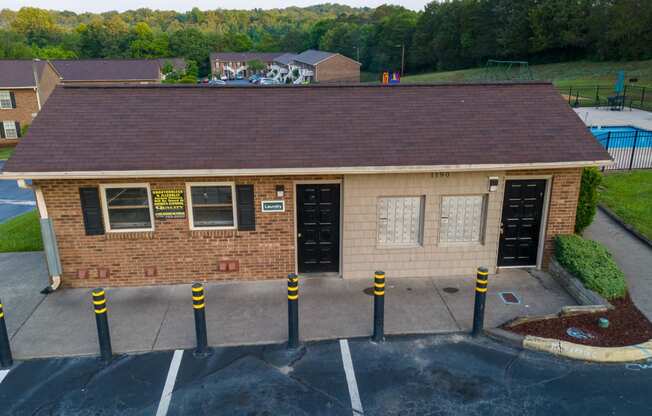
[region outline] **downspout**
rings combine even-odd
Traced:
[[[61,283],[61,265],[59,253],[55,235],[51,219],[49,218],[42,190],[39,186],[28,184],[22,178],[17,180],[18,188],[28,189],[32,190],[35,194],[40,220],[41,232],[50,280],[52,283],[40,292],[46,294],[53,292],[58,289]]]
[[[35,83],[35,89],[37,101],[38,111],[42,110],[41,109],[40,89],[39,82],[37,67],[37,62],[41,61],[39,59],[34,59],[32,63],[33,74]]]

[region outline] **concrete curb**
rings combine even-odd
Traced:
[[[648,247],[652,248],[652,241],[636,230],[631,226],[623,222],[623,220],[619,217],[612,211],[603,204],[598,204],[598,208],[627,231],[635,237],[644,243],[648,245]]]
[[[525,336],[509,331],[498,328],[491,328],[484,331],[488,337],[500,342],[516,348],[523,348],[523,344]]]
[[[523,343],[523,348],[537,351],[546,352],[558,356],[579,360],[603,363],[620,363],[642,361],[652,358],[652,340],[636,345],[620,347],[598,347],[582,345],[560,340],[530,336],[525,336]]]

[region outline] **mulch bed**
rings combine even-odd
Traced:
[[[603,347],[627,346],[641,343],[652,339],[652,323],[635,307],[628,294],[625,298],[611,301],[615,309],[605,312],[585,314],[567,317],[562,317],[520,324],[512,327],[503,326],[504,329],[523,335],[528,335],[563,340],[579,344]],[[591,339],[579,339],[569,336],[566,332],[569,327],[574,327],[590,333],[595,337]],[[609,328],[603,329],[598,326],[598,320],[601,316],[608,318],[610,323]]]

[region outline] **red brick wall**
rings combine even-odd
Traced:
[[[543,260],[542,264],[544,269],[547,269],[550,259],[554,252],[554,237],[561,234],[570,234],[574,233],[576,214],[582,169],[578,168],[571,169],[546,170],[534,171],[508,172],[509,175],[553,175],[552,180],[552,186],[550,192],[550,201],[547,218],[546,233],[544,243]]]
[[[17,121],[21,124],[21,128],[32,123],[33,117],[32,115],[38,113],[38,104],[35,89],[8,89],[15,94],[16,108],[12,109],[0,109],[0,121]],[[20,139],[0,139],[0,146],[12,144],[16,144]]]
[[[131,182],[148,184],[153,189],[185,189],[185,182],[234,181],[238,184],[254,184],[256,212],[256,231],[223,230],[215,231],[190,231],[187,219],[155,220],[155,231],[142,233],[109,233],[99,236],[85,236],[79,196],[79,187],[100,185],[98,180],[59,180],[35,181],[42,188],[49,215],[52,219],[59,246],[63,271],[62,284],[67,287],[113,286],[186,283],[194,280],[209,281],[240,279],[249,280],[283,278],[295,270],[294,225],[294,181],[318,178],[292,177],[245,177],[237,178],[139,179]],[[276,200],[276,185],[284,185],[286,209],[285,213],[261,213],[261,200]],[[239,260],[239,270],[228,272],[217,271],[219,260]],[[156,267],[156,276],[146,276],[146,270]],[[101,183],[127,183],[127,179]],[[101,275],[108,269],[108,277]]]
[[[360,82],[360,66],[352,60],[340,55],[337,55],[318,64],[315,68],[315,81],[320,83],[329,82]]]

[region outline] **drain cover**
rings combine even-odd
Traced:
[[[447,287],[443,288],[443,291],[447,293],[452,294],[459,292],[459,289],[454,287]]]
[[[502,300],[505,304],[520,304],[521,302],[519,298],[512,292],[499,292],[499,295]]]

